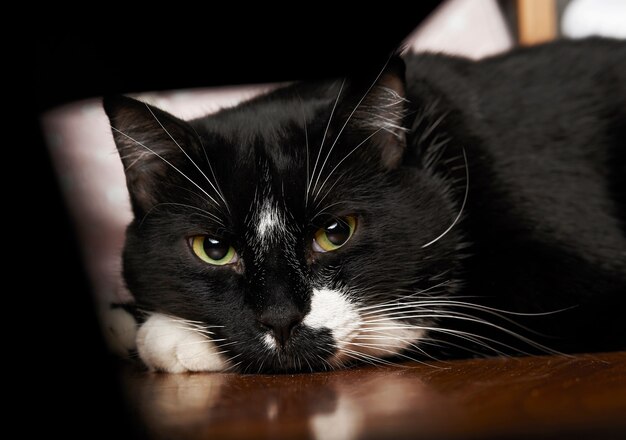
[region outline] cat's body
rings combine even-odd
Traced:
[[[275,371],[314,370],[340,366],[355,360],[373,362],[392,357],[420,358],[544,350],[534,342],[559,351],[582,351],[626,348],[626,326],[621,322],[626,284],[626,46],[625,42],[594,40],[576,43],[558,43],[476,62],[436,55],[407,55],[405,75],[402,63],[393,58],[379,74],[343,80],[296,84],[208,117],[186,123],[130,99],[110,99],[104,102],[125,167],[135,218],[128,230],[123,274],[139,308],[149,312],[137,338],[140,356],[149,367],[170,371],[203,370]]]

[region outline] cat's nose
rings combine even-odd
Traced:
[[[259,317],[258,322],[265,328],[270,330],[276,341],[280,346],[284,347],[291,336],[295,327],[302,322],[303,318],[302,314],[294,310],[295,311],[269,312],[264,313]]]

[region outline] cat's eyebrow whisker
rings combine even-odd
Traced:
[[[439,140],[441,135],[437,134],[431,143],[426,149],[427,153],[424,162],[424,167],[428,169],[433,169],[439,161],[443,155],[446,150],[447,144],[453,139],[449,137],[444,137],[443,140]],[[462,156],[460,156],[453,158],[456,160]],[[434,154],[427,154],[432,151]],[[447,161],[442,162],[445,164]]]
[[[119,133],[137,144],[141,146],[156,156],[177,172],[195,186],[212,201],[215,205],[219,207],[220,205],[217,201],[193,180],[184,173],[174,165],[162,156],[144,144],[138,141],[115,127],[111,125],[110,126],[113,130]]]
[[[318,210],[318,211],[315,215],[311,217],[310,222],[311,222],[316,218],[324,214],[329,213],[326,211],[332,207],[343,204],[344,202],[339,201],[339,202],[332,203],[326,206],[321,210]]]
[[[462,215],[468,198],[469,192],[469,166],[465,149],[465,148],[461,146],[465,163],[466,179],[466,184],[465,193],[461,207],[458,214],[452,223],[444,232],[434,239],[421,247],[422,249],[427,247],[433,244],[442,238],[451,231],[453,227],[457,224]]]
[[[369,135],[355,147],[349,152],[336,164],[322,183],[316,194],[313,196],[315,201],[319,195],[320,191],[322,190],[329,179],[340,165],[348,158],[359,148],[375,135],[380,132],[384,128],[380,128],[375,131]],[[313,190],[315,191],[315,187]]]
[[[422,144],[430,135],[450,113],[450,110],[446,110],[448,111],[443,112],[440,116],[427,127],[421,135],[419,141],[418,139],[418,144]]]
[[[193,126],[194,125],[189,125],[194,132],[202,149],[204,156],[212,176],[215,182],[217,188],[217,192],[220,196],[220,197],[224,202],[226,206],[228,212],[230,213],[229,205],[226,201],[213,168],[208,156],[207,152],[201,137]]]
[[[345,77],[342,82],[337,96],[334,102],[331,112],[322,140],[314,166],[311,174],[310,179],[307,184],[307,202],[310,195],[311,184],[314,178],[319,160],[320,159],[324,144],[334,113],[336,108],[345,84],[346,80]]]
[[[195,167],[202,175],[206,179],[209,184],[222,200],[228,212],[231,213],[228,205],[221,193],[206,175],[202,170],[174,138],[164,126],[157,117],[152,110],[149,105],[144,103],[145,106],[155,120],[170,138],[178,147],[180,150]]]
[[[305,139],[306,155],[306,181],[304,198],[305,204],[305,210],[308,206],[308,183],[310,179],[310,153],[308,131],[306,115],[304,111],[303,103],[301,98],[298,94],[300,105],[300,109],[302,114],[304,126]]]
[[[347,174],[348,170],[345,170],[342,174],[337,177],[333,183],[326,191],[323,197],[316,202],[315,208],[317,209],[318,206],[325,200],[327,196],[331,194],[336,185],[340,182],[343,177]],[[321,209],[324,210],[329,208],[325,207]]]
[[[178,206],[198,211],[202,213],[201,216],[211,220],[218,224],[220,226],[225,227],[224,223],[222,222],[220,218],[209,212],[200,208],[190,205],[181,203],[167,202],[163,202],[155,205],[144,215],[140,223],[140,227],[144,222],[147,217],[156,209],[161,206],[166,206],[170,205],[174,206]]]
[[[134,156],[136,156],[135,159],[123,170],[126,172],[131,169],[134,165],[142,160],[146,155],[151,154],[145,151],[143,151],[139,154],[134,154],[120,155],[120,159],[124,160]]]
[[[389,57],[376,77],[372,83],[358,102],[352,111],[348,116],[346,120],[336,136],[335,140],[331,146],[319,171],[316,180],[315,184],[313,187],[313,191],[314,193],[325,166],[331,154],[341,135],[356,111],[378,81],[381,76],[385,70],[392,57]],[[331,172],[324,182],[320,188],[321,189],[332,173],[332,170]],[[319,189],[317,193],[314,197],[315,200],[319,194]],[[375,133],[376,133],[384,127],[380,127]]]

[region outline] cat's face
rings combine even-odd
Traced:
[[[202,370],[218,370],[230,367],[247,372],[313,370],[340,366],[352,360],[372,360],[391,356],[426,341],[428,328],[436,324],[435,299],[453,290],[459,238],[452,230],[431,246],[423,247],[448,229],[459,209],[446,183],[414,161],[404,125],[406,111],[400,67],[391,65],[373,82],[352,80],[296,85],[206,118],[186,122],[127,97],[105,100],[105,106],[125,168],[135,219],[128,228],[124,259],[124,277],[140,308],[164,315],[200,338],[194,343],[210,347],[210,355],[197,353]],[[154,324],[157,336],[162,320]]]

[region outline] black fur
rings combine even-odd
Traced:
[[[461,309],[554,349],[572,352],[626,348],[626,327],[622,320],[626,290],[626,43],[597,39],[579,42],[561,42],[515,52],[477,62],[437,55],[408,55],[403,61],[393,58],[378,79],[368,74],[341,80],[298,83],[208,117],[185,122],[129,98],[115,97],[103,100],[125,168],[135,219],[128,228],[124,259],[124,277],[140,309],[163,312],[224,327],[216,329],[217,337],[239,343],[223,347],[231,355],[239,355],[242,371],[320,369],[334,348],[332,334],[297,326],[280,355],[259,355],[260,316],[304,316],[309,310],[312,285],[350,286],[365,304],[375,304],[426,289],[421,298],[447,298],[521,313],[562,312],[532,317],[506,315],[542,336],[485,311]],[[457,318],[407,318],[408,323],[476,333],[498,351],[521,352],[534,348],[500,329]],[[255,241],[253,212],[257,202],[271,196],[288,214],[281,242],[265,248]],[[187,237],[202,233],[231,240],[241,257],[237,264],[223,268],[204,264],[191,253]],[[355,214],[359,222],[353,238],[339,251],[317,254],[310,249],[314,232],[333,217]],[[492,351],[450,333],[431,330],[429,344],[419,347],[438,357]],[[338,139],[309,198],[304,195],[324,136],[326,140],[316,170],[320,169],[334,140]],[[462,207],[467,183],[466,172],[469,176],[467,204],[458,223],[436,242],[424,248],[450,226]],[[341,87],[340,97],[326,135],[327,124]],[[186,157],[167,132],[183,147]]]

